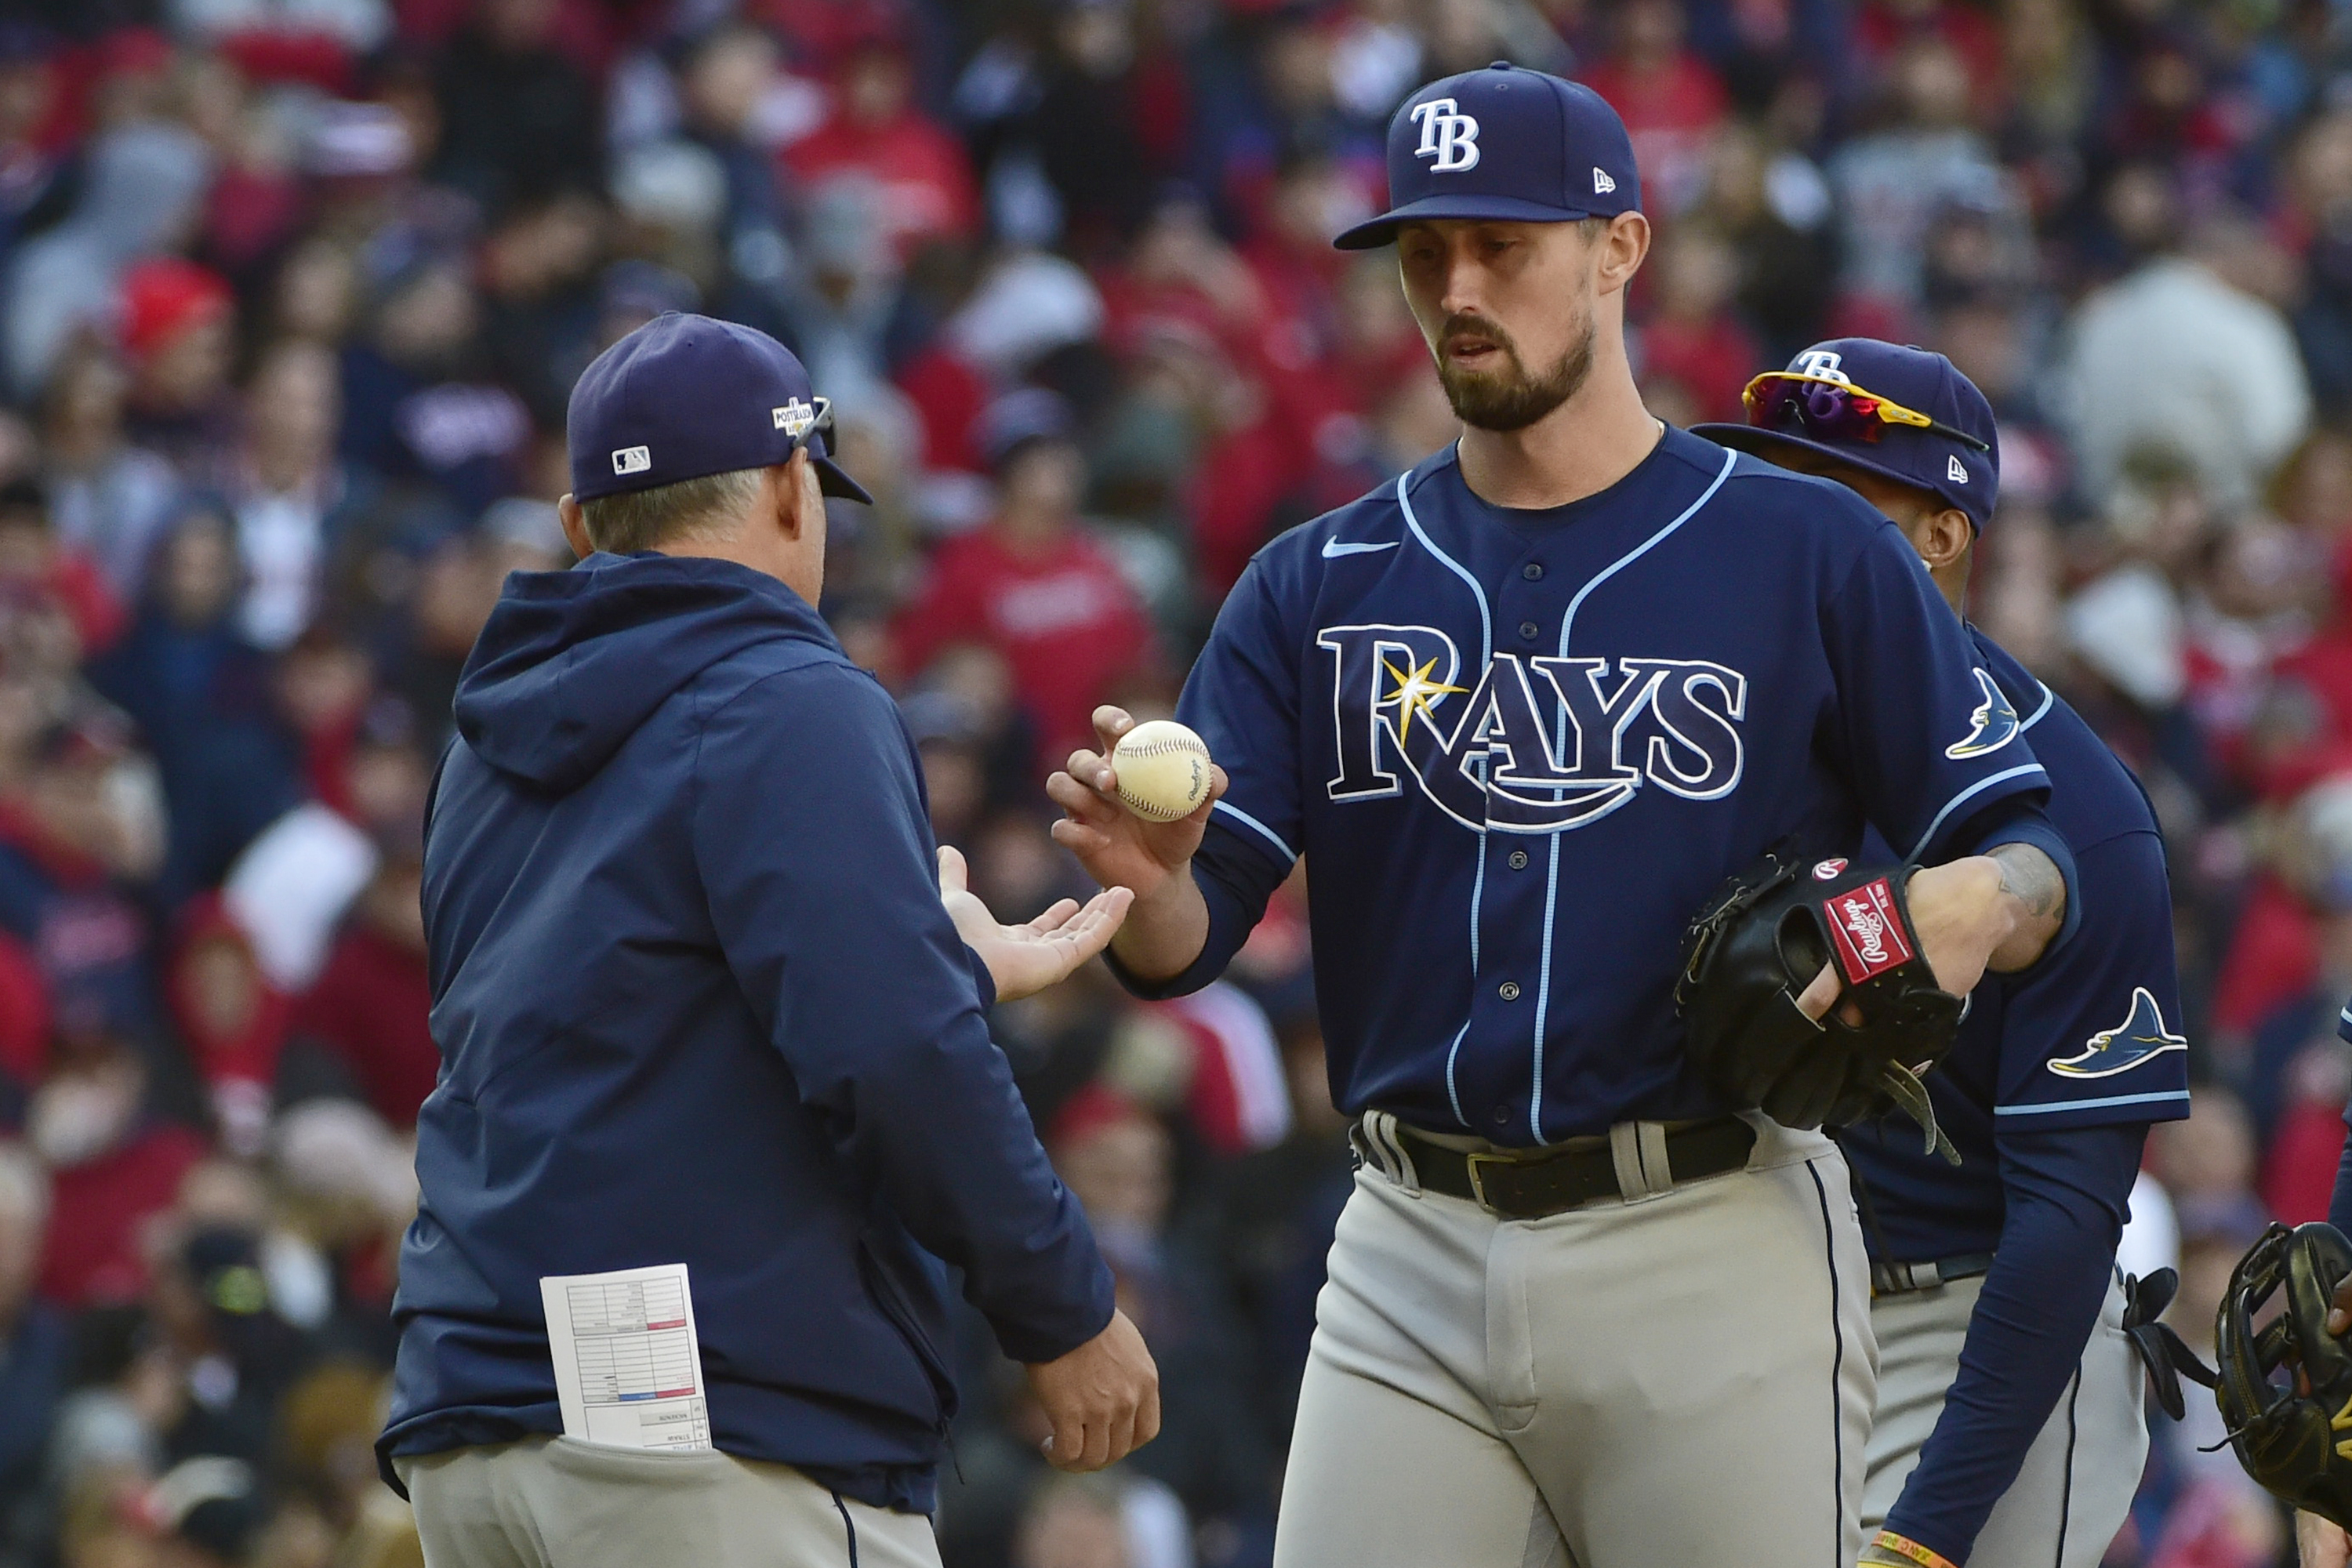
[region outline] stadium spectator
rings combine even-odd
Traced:
[[[415,894],[419,826],[457,671],[506,573],[560,569],[565,398],[593,353],[667,309],[707,309],[790,340],[835,397],[837,447],[879,501],[833,518],[825,617],[902,701],[940,838],[961,844],[991,905],[1041,910],[1070,887],[1035,789],[1110,698],[1161,712],[1225,591],[1271,535],[1393,479],[1457,430],[1388,263],[1326,248],[1381,198],[1381,131],[1415,84],[1500,58],[1580,76],[1632,125],[1659,243],[1630,300],[1630,341],[1655,413],[1735,418],[1746,380],[1832,331],[1874,331],[1950,353],[2002,416],[2002,510],[1987,530],[1972,611],[2137,770],[2167,830],[2198,1113],[2152,1142],[2134,1231],[2185,1277],[2173,1318],[2197,1342],[2226,1269],[2266,1220],[2315,1215],[2335,1171],[2352,1055],[2331,1024],[2352,977],[2352,50],[2336,8],[2035,0],[1337,0],[956,7],[937,0],[26,0],[0,23],[0,1568],[415,1563],[404,1507],[362,1462],[386,1364],[393,1240],[415,1205],[404,1139],[436,1075]],[[1171,1374],[1167,1437],[1098,1482],[1051,1479],[1016,1379],[971,1335],[942,1542],[949,1568],[1263,1568],[1299,1363],[1349,1158],[1299,976],[1308,937],[1295,889],[1278,897],[1223,987],[1173,1006],[1134,1004],[1100,973],[995,1013],[1016,1080],[1119,1259],[1121,1289]],[[2165,1425],[2115,1568],[2273,1568],[2287,1540],[2194,1402],[2189,1426]]]

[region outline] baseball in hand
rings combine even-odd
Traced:
[[[1205,743],[1192,730],[1173,721],[1153,720],[1136,725],[1118,741],[1111,758],[1117,779],[1118,795],[1129,810],[1152,822],[1169,822],[1185,816],[1199,807],[1211,787],[1211,757]]]

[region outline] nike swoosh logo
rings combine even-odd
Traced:
[[[1336,540],[1327,540],[1322,546],[1321,554],[1326,559],[1335,559],[1348,555],[1376,552],[1395,548],[1400,542],[1392,541],[1382,542],[1345,542]]]

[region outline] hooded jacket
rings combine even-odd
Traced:
[[[834,1490],[876,1505],[928,1512],[955,1392],[949,1368],[944,1258],[1013,1359],[1047,1361],[1087,1342],[1111,1319],[1111,1282],[1077,1205],[1051,1172],[982,1014],[993,991],[940,905],[917,756],[887,694],[849,661],[814,609],[778,580],[726,561],[596,553],[568,572],[512,574],[467,665],[428,814],[423,899],[441,1076],[418,1117],[419,1215],[404,1239],[394,1316],[400,1335],[393,1411],[377,1449],[388,1480],[392,1458],[562,1430],[538,1282],[544,1276],[685,1262],[692,1292],[715,1447],[740,1457],[791,1464]]]

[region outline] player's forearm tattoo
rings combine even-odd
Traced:
[[[2018,900],[2030,916],[2039,919],[2062,918],[2065,901],[2065,886],[2063,877],[2050,857],[2039,847],[2027,844],[2011,842],[1996,847],[1990,854],[2000,868],[2000,891]]]

